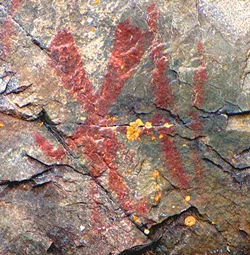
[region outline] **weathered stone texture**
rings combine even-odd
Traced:
[[[0,229],[0,254],[96,254],[100,255],[117,254],[153,254],[190,255],[221,254],[250,255],[250,181],[249,176],[250,162],[249,131],[250,93],[250,5],[248,0],[157,0],[109,0],[70,1],[62,0],[0,0]]]

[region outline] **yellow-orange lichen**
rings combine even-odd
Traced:
[[[136,215],[133,216],[133,221],[136,223],[140,223],[140,220],[138,216]]]
[[[161,192],[157,192],[157,193],[154,197],[154,203],[157,204],[158,204],[161,198]]]
[[[161,134],[159,135],[159,139],[161,139],[165,136],[162,134]]]
[[[152,123],[150,122],[146,122],[145,124],[145,128],[149,129],[152,128]]]
[[[192,197],[188,195],[185,197],[185,201],[188,202],[189,202],[191,198]]]
[[[160,191],[161,187],[160,189],[160,184],[156,183],[155,186],[156,191]]]
[[[0,128],[6,127],[5,126],[3,122],[0,122]]]
[[[110,116],[109,115],[108,120],[113,121],[117,120],[116,116]]]
[[[160,176],[160,172],[158,170],[155,170],[152,172],[153,178],[157,179],[155,178],[158,178]]]
[[[135,140],[139,139],[140,135],[141,132],[140,127],[144,126],[143,122],[139,119],[135,120],[137,121],[131,122],[130,121],[129,127],[128,125],[126,129],[127,133],[126,131],[126,136],[128,140]]]
[[[157,137],[153,136],[151,138],[152,141],[156,140],[156,138]]]
[[[167,122],[163,125],[163,126],[167,128],[169,128],[173,126],[174,125]]]
[[[186,217],[184,222],[186,226],[189,226],[190,227],[196,224],[196,218],[192,216],[187,216],[189,217]]]

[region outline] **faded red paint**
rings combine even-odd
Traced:
[[[81,102],[85,109],[89,112],[94,112],[94,107],[93,102],[95,101],[95,97],[93,88],[88,78],[85,70],[77,47],[75,44],[72,34],[65,30],[60,32],[55,36],[50,45],[49,50],[49,55],[51,59],[49,63],[54,69],[57,75],[61,80],[65,87],[71,94],[74,98]]]
[[[182,164],[182,160],[180,156],[179,152],[173,140],[173,138],[168,138],[170,137],[166,135],[160,140],[162,141],[163,155],[164,155],[169,172],[168,175],[175,184],[177,186],[180,188],[185,189],[190,188],[189,178],[188,177]]]
[[[11,36],[13,35],[14,31],[14,23],[12,19],[13,18],[20,7],[22,2],[22,0],[13,0],[10,5],[6,18],[6,19],[3,23],[3,24],[0,28],[0,35],[2,47],[2,57],[5,58],[6,58],[10,50],[11,46]]]
[[[100,198],[100,194],[98,190],[97,184],[93,180],[89,182],[89,190],[88,188],[89,194],[89,201],[91,208],[91,222],[94,233],[99,234],[100,234],[106,231],[107,226],[103,223],[103,218],[101,210]]]
[[[20,7],[21,5],[23,0],[12,0],[10,8],[10,13],[13,17],[14,16]]]
[[[160,14],[156,7],[155,3],[147,7],[149,30],[150,30],[153,43],[152,44],[152,48],[150,56],[155,66],[152,76],[152,81],[151,83],[155,97],[155,104],[159,107],[164,108],[172,106],[174,102],[173,92],[166,73],[168,69],[168,57],[166,53],[164,53],[164,48],[162,42],[156,37],[157,33],[157,22],[160,18]]]
[[[148,25],[151,32],[157,32],[157,21],[159,20],[160,14],[159,10],[156,7],[156,3],[155,3],[151,4],[151,5],[147,7],[148,19]]]
[[[166,72],[168,68],[168,58],[167,54],[164,54],[163,51],[164,50],[162,45],[156,45],[159,43],[155,43],[152,50],[151,54],[151,58],[155,66],[152,76],[152,83],[151,83],[155,97],[155,104],[159,107],[164,108],[169,107],[173,105],[174,101],[173,93],[170,85],[169,80],[166,74]]]
[[[115,101],[119,95],[124,85],[131,76],[134,70],[134,68],[139,62],[147,47],[147,42],[146,33],[144,33],[137,27],[133,26],[129,20],[126,20],[118,25],[115,34],[114,44],[108,66],[108,71],[105,77],[104,83],[100,90],[97,94],[98,99],[96,103],[97,109],[98,114],[103,116],[107,114],[110,107]]]
[[[204,48],[202,42],[199,41],[197,44],[197,48],[198,54],[201,60],[202,66],[202,67],[197,69],[194,73],[193,80],[193,102],[192,104],[197,107],[200,108],[203,106],[204,100],[204,93],[205,85],[207,84],[208,80],[207,70],[205,54],[204,53]]]
[[[88,79],[82,63],[80,55],[72,35],[65,30],[58,33],[52,41],[49,50],[51,59],[50,63],[66,88],[74,98],[80,101],[88,114],[87,118],[83,125],[79,127],[68,141],[71,149],[75,149],[78,145],[83,146],[85,154],[91,165],[90,171],[93,176],[100,177],[105,171],[108,175],[109,187],[110,190],[125,210],[130,211],[134,211],[138,209],[142,214],[149,210],[147,204],[144,200],[141,206],[137,205],[129,196],[129,191],[127,186],[122,177],[118,172],[118,166],[114,163],[117,156],[117,151],[123,147],[118,141],[116,135],[112,130],[105,129],[104,131],[97,127],[99,124],[103,125],[108,122],[101,117],[107,114],[111,104],[115,102],[127,80],[131,77],[134,68],[139,62],[147,47],[148,42],[146,33],[144,33],[138,28],[132,25],[131,21],[127,20],[118,25],[115,34],[114,42],[108,66],[108,70],[103,84],[100,90],[95,94],[92,85]]]
[[[64,158],[66,155],[66,153],[64,149],[62,148],[55,149],[53,145],[50,144],[47,140],[47,139],[42,136],[37,132],[34,133],[35,142],[39,145],[41,149],[47,156],[52,158],[56,160],[60,160]]]
[[[194,73],[193,80],[193,105],[199,108],[200,108],[203,106],[204,98],[204,87],[208,80],[208,78],[206,68],[199,68],[201,69],[197,69]]]
[[[172,89],[169,82],[166,72],[168,69],[168,58],[167,54],[163,53],[163,47],[162,42],[155,37],[153,40],[153,48],[151,54],[151,58],[156,68],[153,70],[152,83],[153,90],[155,97],[155,104],[159,107],[164,108],[172,106],[174,102],[174,98]],[[169,128],[163,128],[159,130],[161,134],[164,134],[164,136],[161,140],[162,148],[163,152],[162,153],[169,171],[168,176],[181,188],[185,189],[190,187],[189,179],[187,175],[183,166],[181,157],[177,148],[173,140],[169,138],[168,134],[172,134],[175,133],[175,127]],[[157,21],[159,18],[159,13],[156,9],[154,4],[148,8],[150,30],[157,34]],[[159,114],[153,118],[154,125],[163,125],[171,122],[166,119]]]
[[[202,108],[204,103],[204,95],[205,85],[207,84],[208,80],[207,69],[206,60],[203,43],[200,40],[197,44],[197,51],[199,56],[201,60],[201,67],[194,72],[193,81],[192,106],[195,106],[199,108]],[[195,173],[196,180],[202,185],[203,184],[202,167],[202,163],[199,157],[198,151],[194,150],[192,150],[192,157]],[[203,126],[200,120],[199,115],[198,113],[192,110],[189,115],[192,119],[191,124],[190,126],[193,131],[193,136],[198,136],[202,134],[203,130]]]

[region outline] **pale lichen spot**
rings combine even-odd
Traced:
[[[149,129],[152,128],[152,123],[150,122],[146,122],[145,124],[145,128]]]
[[[167,122],[163,125],[163,126],[167,128],[169,128],[173,126],[174,125]]]

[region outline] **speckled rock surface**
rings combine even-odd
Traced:
[[[143,254],[196,255],[219,254],[250,255],[250,114],[250,4],[248,0],[157,0],[108,0],[71,1],[61,0],[0,0],[0,230],[0,254],[84,254],[88,255]]]

